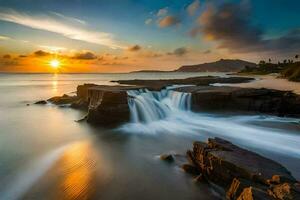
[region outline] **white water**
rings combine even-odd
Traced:
[[[197,135],[203,138],[216,136],[229,139],[238,144],[252,148],[270,151],[295,157],[300,159],[300,138],[296,131],[285,129],[279,129],[275,127],[264,127],[254,124],[259,122],[280,123],[284,126],[293,123],[299,123],[299,119],[287,118],[282,118],[271,116],[235,116],[231,117],[225,116],[211,115],[200,113],[194,113],[190,111],[191,105],[191,94],[172,91],[172,88],[168,88],[159,92],[154,92],[146,90],[137,90],[128,92],[129,97],[129,105],[132,119],[131,122],[122,126],[121,130],[128,133],[145,134],[167,133],[172,134]]]
[[[132,90],[127,92],[128,94],[128,102],[130,109],[132,122],[137,123],[150,123],[158,120],[167,118],[172,116],[174,112],[180,111],[185,111],[190,110],[191,106],[191,93],[184,93],[173,91],[172,88],[180,86],[175,86],[173,87],[169,87],[160,91],[150,91],[147,89]]]
[[[15,200],[19,199],[38,181],[52,166],[60,157],[63,153],[67,147],[67,145],[60,147],[48,153],[48,154],[32,163],[31,162],[29,166],[24,167],[20,174],[18,174],[13,178],[10,181],[7,185],[0,190],[0,200]]]

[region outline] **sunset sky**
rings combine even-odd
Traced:
[[[236,1],[196,0],[39,0],[0,0],[0,72],[55,72],[124,72],[149,69],[158,70],[172,70],[184,65],[214,61],[221,58],[243,59],[256,62],[262,59],[270,58],[275,61],[285,58],[292,58],[296,54],[300,54],[300,1],[296,0],[252,0]],[[59,68],[52,67],[53,61],[59,61]]]

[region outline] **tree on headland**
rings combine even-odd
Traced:
[[[295,56],[295,59],[298,59],[299,57],[299,55],[297,53]]]
[[[271,58],[269,58],[269,63],[271,63]]]

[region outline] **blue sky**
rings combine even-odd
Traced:
[[[70,56],[79,52],[90,52],[99,57],[108,54],[129,57],[131,62],[119,63],[119,67],[134,68],[162,68],[168,69],[175,68],[183,64],[199,63],[222,58],[237,58],[255,61],[268,57],[279,59],[293,55],[300,50],[300,2],[295,0],[290,1],[278,0],[267,1],[253,0],[233,1],[200,0],[79,0],[0,0],[0,54],[10,54],[14,56],[21,54],[30,55],[37,50],[53,51]],[[130,47],[139,46],[138,50],[130,51]],[[133,61],[144,57],[139,61]],[[146,56],[151,62],[147,61]],[[101,69],[101,63],[98,64]]]

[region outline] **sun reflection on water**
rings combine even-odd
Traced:
[[[56,94],[58,90],[58,75],[57,74],[53,74],[52,81],[52,92]]]
[[[59,177],[60,175],[58,186],[57,196],[55,199],[69,200],[74,199],[90,199],[94,192],[95,185],[96,167],[96,157],[95,153],[92,149],[90,142],[85,141],[83,142],[77,142],[73,144],[65,151],[63,155],[60,159],[57,164],[57,170],[59,170]]]

